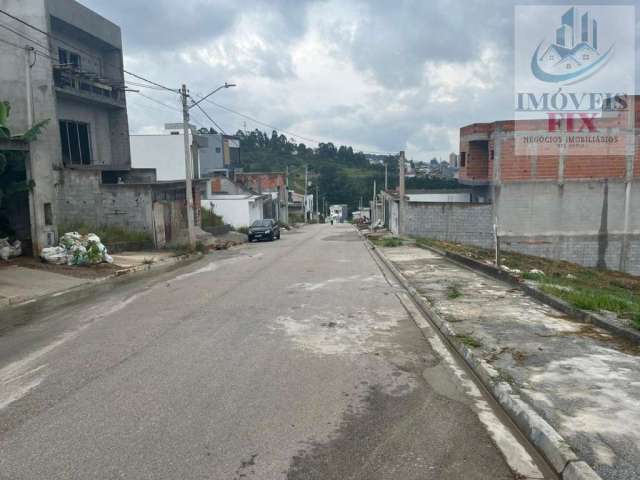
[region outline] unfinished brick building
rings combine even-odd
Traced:
[[[606,144],[590,147],[589,154],[566,153],[564,149],[538,145],[525,147],[521,144],[527,132],[548,132],[548,121],[534,120],[525,122],[505,121],[471,124],[460,129],[460,182],[473,187],[475,201],[492,204],[493,217],[503,248],[534,255],[567,260],[585,265],[621,270],[640,275],[640,161],[636,145],[640,121],[639,100],[626,116],[613,114],[597,119],[597,130],[608,135],[621,134],[622,142],[614,147]],[[493,229],[493,225],[485,225],[482,230]]]

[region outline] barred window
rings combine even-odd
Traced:
[[[59,124],[60,129],[63,163],[66,165],[90,165],[92,162],[90,134],[90,129],[87,123],[65,120],[60,120]]]

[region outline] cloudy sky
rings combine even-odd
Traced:
[[[277,127],[297,141],[312,145],[320,141],[348,144],[369,152],[396,152],[403,149],[415,160],[428,160],[434,156],[445,158],[449,152],[458,150],[458,128],[465,124],[513,117],[513,4],[506,0],[419,0],[411,1],[309,0],[153,0],[79,0],[84,4],[122,27],[126,68],[172,88],[186,82],[193,94],[203,94],[226,81],[238,84],[236,88],[220,91],[212,99],[220,105],[257,120],[251,120],[206,102],[206,111],[228,134],[244,128],[271,130],[260,122]],[[179,121],[178,96],[165,91],[141,89],[143,94],[172,107],[175,111],[135,93],[128,94],[131,133],[151,133],[160,131],[164,123]],[[211,126],[202,113],[194,110],[195,124]]]

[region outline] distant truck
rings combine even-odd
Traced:
[[[330,205],[330,216],[335,219],[336,222],[340,223],[344,223],[348,218],[348,208],[346,204],[338,204],[334,205]]]

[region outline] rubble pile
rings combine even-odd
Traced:
[[[69,232],[60,237],[59,246],[43,248],[40,255],[43,260],[49,263],[72,265],[87,265],[98,264],[103,262],[112,263],[113,259],[107,252],[106,248],[101,242],[99,237],[92,233],[86,235],[82,235],[77,232]]]
[[[0,258],[5,261],[9,261],[9,258],[16,257],[22,255],[21,242],[17,240],[11,244],[7,238],[0,238]]]

